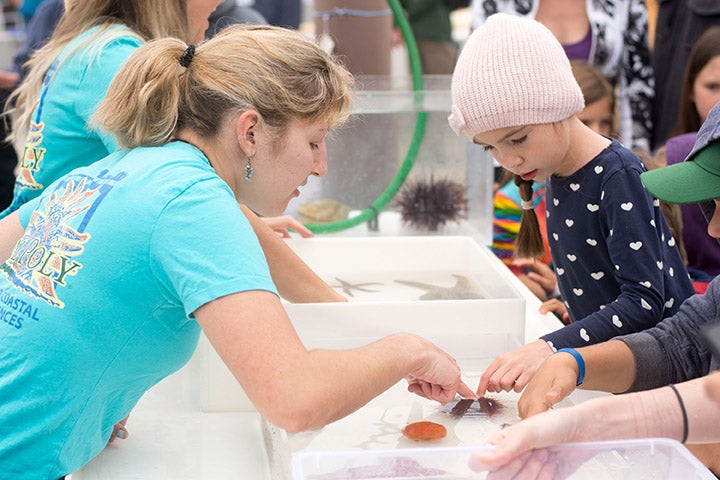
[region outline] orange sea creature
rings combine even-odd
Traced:
[[[444,425],[428,421],[418,421],[407,425],[403,428],[402,433],[411,440],[416,441],[422,441],[437,440],[443,438],[447,435],[447,431]]]

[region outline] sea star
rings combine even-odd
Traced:
[[[363,287],[373,285],[382,285],[382,283],[376,282],[368,282],[364,283],[352,284],[348,282],[335,277],[335,278],[341,285],[334,285],[333,288],[342,288],[343,293],[351,297],[354,297],[352,290],[356,290],[366,292],[376,292],[379,290],[374,290]]]
[[[457,280],[456,284],[451,287],[442,287],[424,283],[411,281],[395,280],[395,282],[418,288],[424,289],[428,292],[420,296],[420,300],[441,300],[464,299],[479,299],[483,297],[472,289],[472,285],[467,277],[460,275],[453,275]]]

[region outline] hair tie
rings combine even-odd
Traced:
[[[683,422],[683,434],[681,442],[683,444],[687,441],[689,428],[688,421],[688,417],[685,405],[681,396],[677,388],[674,384],[670,384],[669,386],[674,393],[678,401],[681,411]]]
[[[179,62],[181,66],[187,68],[191,62],[194,56],[195,50],[195,45],[190,44],[184,52],[182,56],[180,57]]]
[[[521,200],[521,206],[522,210],[533,210],[534,208],[534,201],[532,200]]]

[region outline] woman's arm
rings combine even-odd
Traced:
[[[295,252],[277,235],[275,231],[244,205],[239,206],[249,221],[259,240],[269,266],[272,278],[281,296],[289,302],[298,303],[329,302],[343,302],[348,300],[338,293],[311,270]]]
[[[470,465],[477,470],[500,469],[503,473],[506,469],[521,470],[525,466],[512,461],[530,450],[566,442],[596,441],[639,438],[662,437],[682,440],[684,429],[683,408],[670,386],[654,390],[594,399],[572,407],[556,409],[532,417],[501,431],[489,440],[496,448],[475,454]],[[695,443],[711,442],[720,440],[720,430],[716,429],[720,421],[720,406],[705,393],[706,382],[716,382],[720,374],[716,374],[676,385],[687,416],[688,441]]]
[[[307,350],[301,342],[277,296],[266,291],[247,291],[221,297],[198,308],[194,313],[205,334],[260,413],[272,423],[291,431],[299,431],[319,427],[348,415],[405,377],[409,379],[411,392],[445,403],[453,399],[457,393],[470,398],[474,394],[461,380],[459,367],[453,358],[425,340],[411,334],[396,334],[359,348],[348,350]]]

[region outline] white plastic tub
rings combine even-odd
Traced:
[[[487,249],[468,237],[437,237],[315,238],[289,241],[290,245],[325,281],[342,291],[342,282],[365,285],[369,291],[353,290],[348,303],[319,304],[284,304],[302,340],[308,348],[351,348],[366,344],[392,333],[406,331],[427,338],[456,357],[462,368],[474,370],[499,354],[524,343],[525,301],[521,294],[508,283],[504,265]],[[253,407],[236,381],[204,336],[200,342],[198,355],[202,366],[201,387],[201,407],[204,412],[253,411]],[[465,286],[460,292],[473,292],[470,299],[427,300],[420,299],[434,288],[439,291],[452,290],[459,277]],[[420,282],[419,286],[396,282]]]

